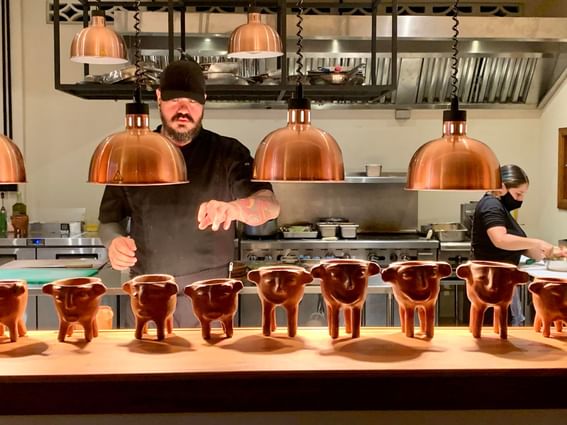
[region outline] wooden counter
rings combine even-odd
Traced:
[[[33,331],[11,344],[6,336],[0,338],[0,390],[3,414],[38,414],[233,411],[380,410],[431,410],[513,408],[567,408],[566,396],[547,391],[564,383],[567,378],[567,332],[548,339],[528,328],[510,328],[508,341],[502,341],[488,328],[483,328],[483,338],[475,340],[465,328],[437,328],[433,340],[405,338],[397,328],[363,328],[361,338],[354,340],[344,336],[334,342],[322,328],[300,328],[296,338],[287,338],[284,328],[265,338],[257,328],[237,328],[233,339],[219,339],[219,329],[213,330],[217,338],[208,343],[202,340],[198,329],[175,330],[175,334],[160,342],[134,339],[132,330],[101,331],[100,336],[89,343],[81,341],[81,331],[63,343],[57,343],[55,331]]]

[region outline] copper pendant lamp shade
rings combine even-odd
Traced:
[[[261,181],[303,182],[335,182],[344,180],[344,168],[341,150],[337,142],[330,134],[311,125],[311,111],[310,101],[303,97],[302,77],[303,79],[302,26],[303,0],[298,0],[297,5],[298,30],[297,53],[297,80],[295,96],[288,101],[288,122],[286,127],[273,131],[264,138],[257,149],[254,161],[253,174],[253,179]]]
[[[26,183],[26,175],[23,157],[18,147],[7,137],[0,134],[0,184]]]
[[[109,136],[98,145],[91,159],[88,182],[110,185],[129,185],[134,186],[165,185],[187,183],[187,173],[185,160],[179,148],[167,138],[149,129],[149,108],[147,104],[142,103],[142,94],[143,74],[141,66],[140,12],[139,14],[140,0],[136,0],[136,11],[134,15],[136,32],[135,37],[136,55],[136,87],[134,93],[134,102],[126,104],[126,127],[124,131]]]
[[[307,99],[300,98],[289,100],[288,121],[287,126],[274,131],[267,135],[260,144],[255,155],[253,174],[253,179],[264,181],[310,182],[339,181],[344,180],[344,168],[341,150],[335,139],[328,133],[311,125],[310,116],[310,105]]]
[[[466,135],[466,111],[459,111],[457,115],[451,113],[454,111],[444,111],[443,137],[431,141],[421,146],[415,153],[410,162],[408,170],[408,177],[406,189],[415,190],[496,190],[501,188],[500,167],[499,162],[490,148],[485,144]]]
[[[408,168],[407,190],[497,190],[501,188],[500,165],[492,150],[485,144],[466,135],[466,111],[459,109],[457,77],[458,69],[458,0],[455,0],[452,8],[453,14],[452,60],[451,91],[451,109],[443,112],[443,136],[424,144],[414,153]]]
[[[261,22],[261,15],[255,8],[249,10],[247,24],[241,25],[233,31],[230,37],[227,57],[232,58],[254,59],[277,57],[283,55],[283,49],[281,40],[278,33],[271,27]]]
[[[101,142],[96,149],[91,159],[89,171],[89,182],[110,185],[163,185],[187,183],[187,174],[185,161],[178,147],[161,134],[152,131],[149,127],[149,110],[148,105],[140,103],[131,103],[126,105],[126,127],[125,131],[111,135]]]
[[[127,53],[125,42],[122,36],[106,26],[105,13],[101,10],[94,10],[91,14],[91,19],[88,27],[84,28],[76,34],[71,44],[70,57],[71,61],[80,63],[97,64],[123,64],[128,62]]]

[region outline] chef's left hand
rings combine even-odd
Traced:
[[[217,231],[222,224],[223,230],[228,230],[233,220],[236,220],[238,215],[238,207],[231,202],[226,202],[211,200],[212,201],[205,202],[201,204],[198,213],[198,226],[200,230],[205,230],[209,225],[213,231]]]

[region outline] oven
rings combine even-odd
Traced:
[[[470,252],[470,241],[460,241],[458,242],[440,242],[438,257],[438,261],[444,261],[450,264],[452,269],[452,274],[441,281],[441,288],[438,301],[437,322],[441,326],[454,325],[468,325],[470,304],[466,295],[465,281],[456,276],[456,268],[460,265],[467,262],[471,259]]]
[[[417,237],[415,234],[397,235],[359,235],[357,239],[330,241],[315,239],[285,240],[240,240],[240,260],[252,268],[279,263],[302,265],[308,269],[322,259],[341,258],[351,258],[375,261],[383,268],[396,261],[421,260],[436,260],[439,241]],[[397,309],[390,285],[383,282],[379,274],[369,278],[369,287],[361,324],[368,326],[391,326],[399,322],[397,315]],[[326,326],[326,313],[319,286],[315,284],[307,287],[304,297],[300,304],[298,322],[300,326]],[[239,326],[261,326],[261,306],[255,291],[251,288],[240,296],[239,315]],[[286,326],[285,311],[277,308],[276,313],[278,326]]]

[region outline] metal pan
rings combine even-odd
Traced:
[[[364,81],[364,76],[362,72],[366,64],[362,63],[347,71],[339,71],[339,72],[324,70],[312,71],[308,71],[307,78],[311,85],[319,85],[361,85]]]

